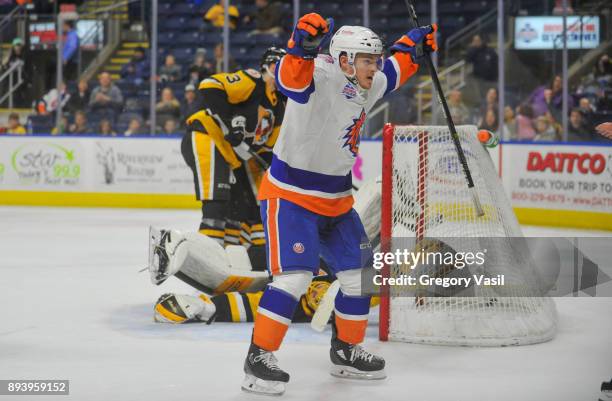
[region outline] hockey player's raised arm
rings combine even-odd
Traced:
[[[411,76],[417,72],[419,65],[417,51],[418,46],[422,44],[423,48],[423,53],[429,53],[437,50],[437,45],[435,35],[437,28],[437,24],[426,26],[413,29],[400,37],[390,49],[392,56],[386,59],[382,71],[387,79],[387,87],[385,91],[385,95],[403,85]]]
[[[316,13],[309,13],[300,18],[287,45],[287,55],[282,58],[276,70],[276,81],[279,89],[287,97],[299,103],[306,103],[314,89],[314,81],[315,59],[320,51],[330,38],[333,28],[333,20],[326,20]]]

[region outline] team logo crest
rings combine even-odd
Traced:
[[[298,254],[302,254],[304,252],[305,248],[303,244],[299,242],[293,244],[293,251]]]
[[[348,148],[354,157],[357,157],[360,141],[360,136],[362,128],[366,118],[366,114],[363,108],[361,112],[357,119],[353,119],[353,123],[346,129],[346,133],[344,136],[345,142],[342,148]]]
[[[355,87],[350,83],[347,83],[344,87],[341,93],[347,99],[352,99],[356,97],[357,95],[357,91]]]

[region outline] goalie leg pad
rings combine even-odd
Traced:
[[[234,291],[245,292],[255,292],[263,290],[269,282],[269,278],[266,273],[249,271],[245,270],[245,266],[235,266],[231,263],[245,263],[244,256],[240,257],[233,253],[231,259],[223,247],[214,240],[199,233],[184,233],[185,241],[178,247],[177,251],[186,252],[181,264],[178,268],[183,275],[187,276],[190,280],[199,284],[197,288],[208,293],[215,294]]]

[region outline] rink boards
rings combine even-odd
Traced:
[[[180,138],[118,138],[51,136],[0,136],[0,205],[30,205],[151,208],[200,208],[193,194],[193,175],[183,160],[180,150]],[[489,152],[501,178],[506,193],[521,223],[525,224],[589,228],[612,230],[612,146],[552,143],[504,143]],[[353,168],[354,181],[357,186],[381,173],[381,141],[361,141],[360,154]]]

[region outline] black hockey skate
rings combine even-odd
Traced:
[[[156,285],[163,283],[168,277],[167,270],[169,262],[169,257],[167,253],[165,245],[170,238],[170,230],[160,230],[150,226],[149,231],[149,262],[148,269],[151,277],[151,281]]]
[[[179,231],[173,230],[166,230],[149,227],[149,261],[148,268],[152,283],[158,286],[178,271],[178,265],[175,261],[174,255],[178,246],[183,243],[186,239]]]
[[[608,401],[612,400],[612,378],[610,381],[606,382],[602,382],[601,387],[601,394],[599,400],[600,401]]]
[[[332,322],[332,336],[330,352],[330,357],[333,364],[330,372],[333,376],[345,378],[368,380],[386,379],[386,374],[384,370],[385,364],[384,359],[368,352],[359,345],[350,344],[338,339],[336,333],[335,323]]]
[[[278,362],[273,353],[265,350],[252,343],[251,344],[244,366],[245,378],[242,385],[242,390],[248,392],[267,395],[282,395],[285,390],[285,385],[289,380],[289,374],[280,369],[277,364]]]

